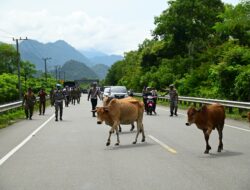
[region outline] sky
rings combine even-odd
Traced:
[[[151,31],[155,28],[154,21],[154,17],[159,15],[168,7],[167,0],[70,0],[1,0],[0,5],[0,41],[13,44],[12,37],[33,39],[43,43],[52,42],[59,40],[64,40],[79,50],[88,49],[94,49],[109,54],[118,54],[122,55],[126,52],[137,49],[140,44],[147,38],[151,39]],[[229,3],[234,5],[238,4],[241,0],[223,0],[224,3]]]

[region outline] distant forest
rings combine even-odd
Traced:
[[[242,1],[236,6],[225,4],[220,0],[176,0],[174,1],[169,1],[169,7],[154,19],[155,28],[152,32],[152,39],[146,39],[139,45],[137,50],[125,53],[125,59],[113,64],[106,77],[104,84],[111,85],[124,85],[140,93],[144,86],[154,87],[160,91],[164,91],[172,82],[176,87],[180,95],[233,100],[244,101],[250,101],[250,1]]]

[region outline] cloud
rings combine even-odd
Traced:
[[[24,11],[14,10],[0,13],[0,19],[1,21],[0,28],[13,33],[14,37],[26,37],[46,43],[47,42],[53,42],[60,39],[65,40],[77,49],[83,49],[92,48],[109,53],[122,53],[125,51],[129,51],[137,48],[138,44],[142,42],[145,38],[150,36],[150,31],[145,31],[145,27],[138,26],[138,23],[116,23],[103,17],[92,17],[82,11],[75,11],[62,16],[55,15],[44,8],[43,10],[37,11]]]

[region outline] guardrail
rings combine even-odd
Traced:
[[[17,101],[15,102],[9,103],[1,105],[0,106],[0,113],[1,113],[14,109],[22,107],[22,101]],[[47,96],[46,98],[48,101],[49,97],[49,96]],[[38,102],[39,98],[39,97],[37,97],[36,99]]]
[[[211,99],[199,98],[195,97],[191,97],[179,96],[179,101],[182,102],[194,103],[205,104],[219,103],[226,107],[231,108],[239,108],[239,112],[243,111],[242,110],[242,109],[246,110],[250,110],[250,102],[229,101],[225,100]],[[18,108],[22,106],[22,101],[18,101],[16,102],[10,103],[2,105],[0,105],[0,113],[13,109]],[[167,101],[169,100],[169,96],[159,96],[158,99],[160,100]],[[134,96],[141,97],[142,97],[142,94],[140,93],[134,93]]]
[[[22,101],[19,101],[15,102],[6,104],[0,105],[0,113],[11,110],[12,109],[18,108],[22,106]]]
[[[243,110],[250,110],[250,102],[246,102],[232,101],[225,100],[211,99],[199,98],[195,97],[191,97],[179,96],[179,101],[182,102],[194,103],[204,104],[208,104],[219,103],[224,106],[228,108],[229,108],[229,112],[232,108],[239,108],[239,112],[241,112]],[[165,101],[169,100],[169,96],[159,96],[158,99],[161,100]],[[142,97],[142,94],[140,93],[134,93],[134,95],[138,97]]]

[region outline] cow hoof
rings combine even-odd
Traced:
[[[208,154],[209,152],[209,150],[205,150],[204,154]]]
[[[141,142],[145,142],[145,139],[142,139]]]
[[[106,146],[109,146],[110,144],[110,142],[108,142],[107,141]]]
[[[115,146],[119,146],[119,143],[116,143]]]
[[[134,141],[133,144],[136,144],[138,142]]]
[[[221,149],[218,149],[217,152],[221,152]]]

